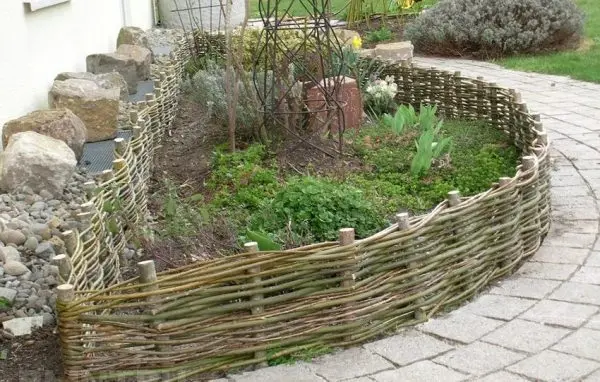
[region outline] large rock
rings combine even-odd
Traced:
[[[87,129],[87,142],[92,142],[116,138],[117,132],[119,109],[119,89],[115,88],[107,89],[101,87],[96,83],[92,81],[79,79],[70,79],[63,81],[55,81],[49,93],[49,103],[52,108],[68,108],[83,121]]]
[[[14,318],[3,322],[3,329],[9,332],[14,336],[23,336],[32,334],[32,330],[43,326],[43,316],[28,317]]]
[[[375,57],[385,60],[391,60],[395,61],[404,60],[412,61],[414,48],[410,41],[406,41],[402,42],[396,42],[383,44],[379,44],[373,49],[364,49],[361,53],[362,56]]]
[[[125,26],[127,27],[122,27],[117,38],[117,48],[122,45],[136,45],[144,47],[150,49],[149,41],[143,29],[137,27],[129,26]]]
[[[7,146],[0,156],[1,169],[0,186],[3,190],[10,192],[17,192],[25,187],[29,187],[35,192],[46,190],[55,195],[60,195],[66,185],[71,179],[74,173],[77,162],[74,152],[63,141],[33,132],[24,132],[15,134],[11,137]]]
[[[51,110],[41,110],[35,111],[17,119],[9,121],[4,125],[2,133],[2,141],[3,147],[7,146],[10,137],[14,134],[27,131],[33,131],[65,142],[73,151],[78,161],[81,157],[83,152],[83,147],[86,140],[87,130],[83,121],[68,109],[55,109]]]
[[[114,72],[119,72],[125,79],[128,85],[129,93],[132,94],[136,93],[138,82],[146,80],[150,78],[150,67],[152,60],[152,52],[148,49],[144,47],[135,45],[124,44],[119,46],[115,53],[99,54],[93,54],[88,56],[86,61],[87,65],[87,71],[96,74]]]
[[[55,81],[64,81],[70,79],[80,79],[92,81],[102,88],[107,89],[118,88],[120,92],[121,100],[128,101],[129,93],[128,85],[123,76],[117,72],[95,74],[87,72],[64,72],[56,75]]]

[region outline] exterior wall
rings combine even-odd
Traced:
[[[0,128],[9,120],[20,116],[36,109],[47,108],[47,94],[54,78],[58,73],[66,71],[86,71],[86,56],[92,53],[113,51],[116,47],[116,38],[122,25],[132,25],[147,29],[153,26],[152,0],[75,0],[30,12],[28,6],[23,4],[22,0],[0,0],[0,29],[3,33],[0,42]]]

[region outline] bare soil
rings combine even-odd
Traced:
[[[0,380],[4,382],[41,381],[45,382],[62,381],[63,376],[62,361],[58,335],[55,328],[44,328],[34,332],[31,336],[21,337],[17,337],[10,339],[5,338],[0,335]],[[1,358],[5,351],[6,359]]]

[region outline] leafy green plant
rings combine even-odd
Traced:
[[[417,150],[411,164],[411,172],[413,176],[417,176],[427,172],[431,167],[433,160],[437,158],[450,147],[452,140],[450,137],[442,138],[440,132],[443,125],[443,121],[439,121],[435,126],[420,126],[424,129],[419,138],[415,143]]]
[[[358,237],[365,237],[373,233],[383,225],[384,219],[380,217],[376,205],[365,199],[361,191],[354,187],[319,178],[303,177],[290,179],[285,187],[276,194],[272,202],[263,210],[263,214],[255,218],[254,224],[266,232],[276,232],[285,227],[290,227],[294,232],[310,233],[317,240],[336,240],[339,228],[350,227],[355,228]]]
[[[166,180],[164,194],[162,200],[162,215],[164,223],[164,227],[161,234],[168,237],[182,237],[193,236],[201,226],[210,220],[209,210],[203,206],[203,196],[199,193],[186,198],[180,197],[178,190],[173,182]]]
[[[315,346],[293,352],[285,352],[283,348],[274,348],[267,351],[267,362],[269,366],[275,366],[280,365],[293,364],[299,361],[308,362],[317,357],[331,353],[333,350],[327,346]],[[278,355],[283,352],[287,354]]]
[[[265,233],[248,230],[246,236],[250,240],[255,241],[258,245],[259,250],[264,251],[274,251],[281,250],[281,246],[273,240]]]
[[[0,297],[0,311],[10,308],[12,305],[9,300],[3,297]]]
[[[432,127],[436,124],[437,118],[437,105],[425,105],[421,104],[419,109],[418,122],[419,126],[424,130],[426,130]]]
[[[401,105],[396,111],[393,117],[386,113],[382,116],[382,120],[384,124],[388,126],[395,134],[400,135],[404,130],[406,126],[412,127],[416,125],[419,119],[414,108],[410,105]]]
[[[365,37],[367,41],[371,43],[375,43],[384,41],[388,41],[392,39],[392,32],[389,28],[385,26],[381,26],[379,29],[371,31],[368,32]]]
[[[398,91],[398,87],[393,76],[386,76],[385,79],[376,79],[368,83],[364,91],[364,104],[365,110],[375,117],[388,113],[396,108],[395,98]]]

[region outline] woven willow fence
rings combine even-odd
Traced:
[[[139,263],[140,277],[118,284],[118,254],[146,213],[146,185],[153,149],[175,115],[178,86],[186,56],[182,47],[155,80],[157,90],[133,115],[134,139],[127,143],[117,140],[115,169],[105,173],[102,184],[89,186],[91,199],[81,217],[87,228],[78,234],[67,233],[71,263],[61,267],[69,285],[59,286],[59,326],[66,377],[73,380],[108,379],[144,376],[144,380],[167,380],[192,379],[200,373],[264,363],[267,359],[318,347],[338,347],[361,343],[396,328],[425,321],[434,314],[465,301],[494,280],[510,273],[525,258],[535,253],[550,225],[548,140],[537,115],[531,115],[517,92],[456,73],[414,67],[405,62],[386,64],[385,74],[394,75],[399,87],[398,100],[406,104],[435,103],[444,117],[485,120],[508,134],[524,155],[514,177],[500,179],[486,192],[464,199],[457,190],[427,215],[410,217],[400,213],[394,225],[371,237],[355,241],[353,228],[341,229],[339,242],[322,243],[287,251],[258,252],[255,244],[249,242],[246,253],[199,263],[155,275],[152,262]]]

